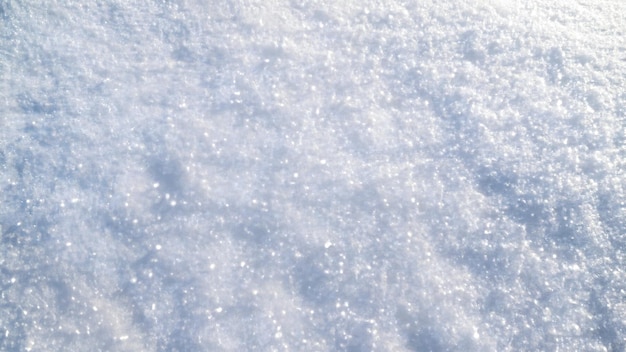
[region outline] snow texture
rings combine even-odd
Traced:
[[[626,340],[626,2],[615,0],[546,1],[482,1],[324,0],[247,1],[156,0],[138,1],[0,0],[0,351],[624,351]]]

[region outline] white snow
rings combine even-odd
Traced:
[[[0,351],[622,351],[626,346],[626,3],[619,1],[455,1],[235,1],[154,0],[134,2],[107,0],[97,2],[10,0],[0,2]]]

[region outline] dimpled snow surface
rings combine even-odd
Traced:
[[[626,3],[622,1],[482,1],[324,0],[247,1],[156,0],[138,1],[0,0],[0,351],[624,351],[626,343]]]

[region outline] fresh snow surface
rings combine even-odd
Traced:
[[[478,1],[328,0],[243,1],[159,0],[137,1],[1,0],[0,11],[0,351],[624,351],[626,343],[626,2],[618,0],[530,1],[482,0]]]

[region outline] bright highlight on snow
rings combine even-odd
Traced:
[[[626,347],[626,6],[622,1],[442,1],[213,1],[175,0],[74,2],[0,1],[0,351],[623,351]]]

